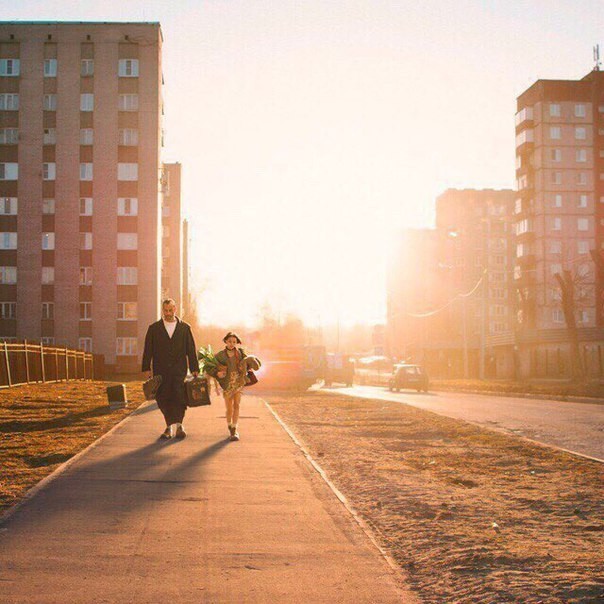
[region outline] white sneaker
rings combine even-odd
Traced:
[[[176,423],[174,423],[169,426],[169,430],[170,438],[174,438],[175,436],[178,424]]]

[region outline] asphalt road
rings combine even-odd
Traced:
[[[415,391],[390,392],[384,387],[357,386],[350,388],[332,388],[328,390],[342,394],[404,403],[454,418],[472,422],[493,429],[529,438],[539,442],[586,455],[604,461],[604,404],[567,402],[560,401],[447,392],[416,393]]]

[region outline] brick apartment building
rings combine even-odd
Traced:
[[[168,297],[175,299],[179,308],[179,315],[184,318],[189,310],[188,273],[188,223],[182,219],[183,211],[181,199],[181,163],[164,163],[162,167],[162,246],[161,293],[162,299]]]
[[[406,231],[401,239],[398,253],[389,273],[388,302],[388,330],[391,354],[425,364],[431,374],[444,377],[479,376],[493,376],[510,371],[513,360],[513,343],[511,338],[514,312],[514,303],[510,290],[513,250],[510,218],[515,198],[513,190],[498,190],[448,189],[436,200],[436,229]]]
[[[554,376],[568,375],[570,367],[568,336],[562,309],[560,290],[555,274],[569,270],[575,283],[576,314],[583,363],[591,375],[602,375],[604,363],[604,284],[590,255],[592,249],[600,255],[604,242],[604,73],[595,70],[580,80],[539,80],[518,97],[516,120],[516,158],[518,198],[515,205],[516,240],[514,275],[516,289],[519,294],[517,341],[521,375]]]
[[[104,355],[107,364],[124,371],[136,369],[147,325],[158,317],[160,289],[160,210],[159,181],[162,103],[161,32],[159,23],[78,23],[0,22],[0,337],[26,339],[83,348]]]

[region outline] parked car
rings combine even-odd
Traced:
[[[398,364],[394,366],[392,375],[389,381],[389,391],[398,391],[405,388],[412,389],[416,389],[418,392],[423,391],[427,392],[429,387],[429,379],[427,374],[421,366],[412,364]]]

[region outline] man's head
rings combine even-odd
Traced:
[[[162,305],[162,317],[165,321],[169,322],[173,322],[175,320],[176,308],[176,303],[174,299],[168,298],[163,300]]]

